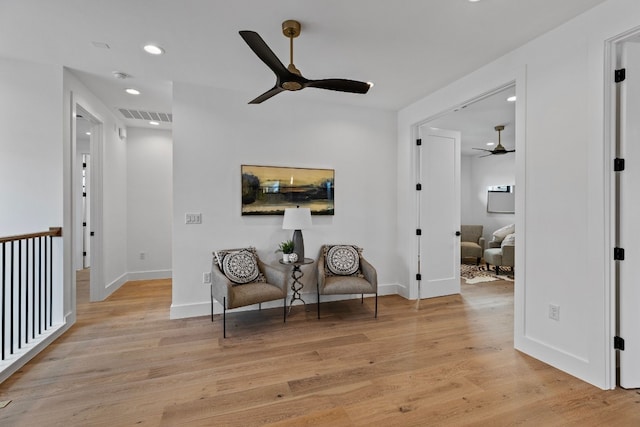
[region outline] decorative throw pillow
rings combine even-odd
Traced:
[[[342,275],[342,276],[358,274],[360,271],[360,248],[350,245],[335,245],[325,247],[325,264],[327,272],[331,275]]]
[[[503,227],[493,232],[492,242],[502,242],[503,240],[507,235],[515,233],[515,224],[510,224],[508,225]]]
[[[507,246],[515,246],[515,233],[514,233],[507,235],[503,240],[501,244],[502,247]]]
[[[230,250],[223,250],[214,252],[218,266],[228,279],[235,284],[243,284],[255,282],[266,282],[266,279],[259,269],[257,261],[257,254],[254,247]]]

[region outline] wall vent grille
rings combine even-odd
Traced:
[[[172,123],[172,114],[170,113],[152,112],[137,110],[122,108],[117,108],[126,119],[135,119],[149,121],[153,120],[161,122]]]

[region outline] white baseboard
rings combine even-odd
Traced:
[[[155,270],[151,271],[146,271],[128,272],[128,281],[146,280],[163,279],[168,279],[172,278],[172,270]]]
[[[122,285],[128,281],[128,273],[124,273],[119,277],[115,280],[108,284],[105,288],[101,300],[104,300],[114,292],[119,289]]]

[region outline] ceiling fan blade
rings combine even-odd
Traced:
[[[311,80],[307,82],[305,86],[344,92],[366,94],[370,88],[369,83],[345,79],[322,79],[320,80]]]
[[[271,89],[257,97],[248,103],[251,104],[259,104],[283,91],[284,91],[284,89],[276,85]]]
[[[253,31],[239,31],[239,34],[258,57],[279,77],[289,75],[290,73],[287,69],[273,52],[264,41],[259,34]]]
[[[471,148],[474,150],[479,150],[488,152],[493,153],[493,150],[478,148]]]
[[[491,153],[489,154],[487,154],[482,156],[478,156],[478,158],[488,157],[492,155]]]

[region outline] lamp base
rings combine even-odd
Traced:
[[[303,238],[301,230],[295,230],[293,234],[294,253],[298,254],[298,262],[302,262],[304,259],[304,245]]]

